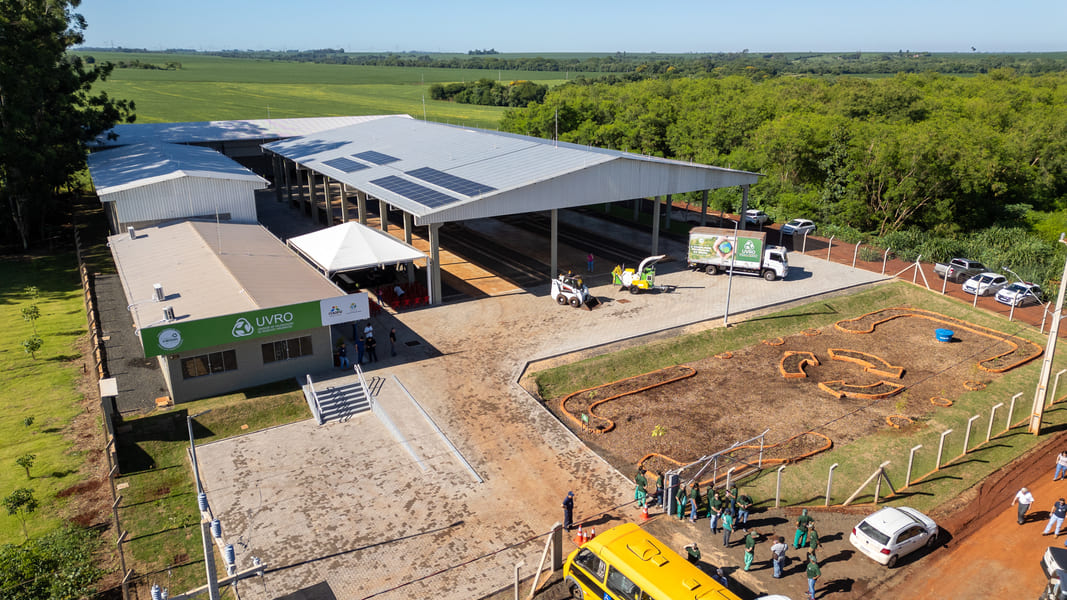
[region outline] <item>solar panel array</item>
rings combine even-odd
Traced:
[[[366,151],[352,155],[355,157],[377,165],[383,165],[398,161],[401,159],[375,151]]]
[[[405,172],[409,175],[430,183],[467,196],[472,197],[495,190],[496,188],[456,176],[428,167],[424,167]]]
[[[428,208],[435,208],[460,201],[458,199],[394,175],[369,181],[373,184],[398,194]]]
[[[369,166],[352,160],[345,157],[340,157],[325,161],[322,163],[345,173],[350,173],[369,168]]]

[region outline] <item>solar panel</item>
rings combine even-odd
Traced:
[[[414,201],[428,208],[435,208],[460,201],[453,197],[396,176],[383,177],[369,182]]]
[[[407,174],[432,184],[460,193],[469,197],[473,197],[487,192],[494,191],[496,188],[456,176],[428,167],[424,167],[405,172]]]
[[[344,157],[339,157],[323,162],[324,164],[346,173],[350,173],[371,167]]]
[[[352,155],[353,156],[377,165],[383,165],[394,162],[399,161],[400,159],[375,151],[367,151]]]

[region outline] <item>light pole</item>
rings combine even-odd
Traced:
[[[729,313],[730,300],[732,289],[732,280],[734,273],[734,269],[736,257],[738,241],[738,230],[741,218],[735,224],[731,253],[730,269],[728,277],[728,285],[727,296],[724,315],[724,327],[729,327],[728,317]]]
[[[209,600],[219,600],[220,596],[215,568],[213,549],[211,545],[208,522],[201,513],[201,521],[200,526],[201,530],[209,597]],[[209,409],[187,417],[187,423],[190,441],[191,459],[197,492],[197,503],[203,491],[199,474],[195,446],[195,440],[193,430],[193,419],[212,411]]]
[[[1061,279],[1052,322],[1050,326],[1049,336],[1043,360],[1041,373],[1035,394],[1030,423],[1029,432],[1039,436],[1044,410],[1048,384],[1050,377],[1061,317],[1064,295],[1067,290],[1067,260],[1065,260],[1064,270]],[[1061,233],[1059,242],[1067,244],[1065,240],[1065,233]]]

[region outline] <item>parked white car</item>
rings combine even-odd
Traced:
[[[974,276],[966,281],[962,287],[964,292],[970,294],[976,294],[981,296],[994,294],[1009,283],[1006,277],[992,272],[985,272]]]
[[[811,220],[803,219],[793,219],[782,226],[781,231],[783,235],[804,235],[809,234],[815,231],[816,226]]]
[[[757,209],[747,209],[744,215],[745,223],[758,225],[762,226],[768,222],[771,218],[764,212]]]
[[[1041,302],[1041,296],[1042,292],[1039,286],[1035,284],[1027,282],[1015,282],[999,290],[995,296],[995,301],[1008,305],[1021,306],[1030,303],[1037,303]]]
[[[897,564],[898,559],[924,547],[932,547],[936,544],[939,528],[933,520],[917,510],[907,507],[886,507],[867,517],[854,527],[849,537],[849,542],[862,553],[879,563],[892,568]]]

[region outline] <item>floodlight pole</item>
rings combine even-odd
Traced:
[[[724,327],[729,327],[729,321],[728,323],[730,301],[736,256],[739,244],[738,235],[738,229],[743,216],[735,223],[733,241],[733,245],[730,264],[730,271],[728,277],[728,288],[723,321]]]
[[[1043,361],[1041,373],[1035,393],[1029,428],[1029,432],[1039,436],[1044,410],[1048,384],[1051,374],[1053,360],[1056,347],[1065,291],[1067,291],[1067,260],[1065,260],[1064,270],[1061,278],[1060,285]],[[1065,233],[1060,233],[1059,242],[1067,244],[1065,240]]]

